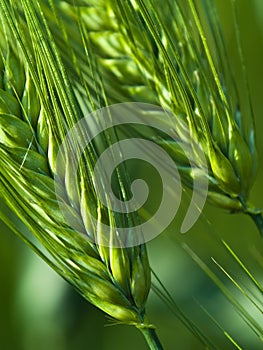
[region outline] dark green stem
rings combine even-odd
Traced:
[[[150,350],[163,350],[163,348],[160,342],[154,329],[150,328],[143,328],[139,327],[139,328],[146,340]]]
[[[248,213],[249,215],[252,219],[256,225],[261,236],[263,237],[263,220],[262,213]]]
[[[243,209],[244,213],[249,215],[256,225],[257,228],[262,238],[263,238],[263,218],[261,210],[250,205],[247,205],[246,201],[244,198],[240,197],[239,199],[243,207]]]

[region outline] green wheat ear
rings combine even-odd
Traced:
[[[35,216],[37,227],[42,226],[40,231],[36,229],[34,233],[55,257],[70,269],[68,277],[85,294],[105,311],[116,319],[130,323],[138,323],[143,322],[144,306],[150,286],[150,275],[146,251],[144,247],[133,249],[102,248],[90,243],[80,234],[75,233],[69,229],[64,221],[57,203],[52,180],[54,175],[53,154],[49,159],[48,155],[56,151],[55,146],[51,146],[53,136],[51,128],[45,133],[40,124],[46,124],[46,127],[53,122],[52,117],[48,115],[37,99],[37,91],[34,87],[30,75],[26,75],[24,66],[11,48],[5,58],[4,71],[2,77],[5,90],[0,90],[1,102],[1,122],[1,180],[6,189],[8,183],[11,190],[9,197],[13,206],[15,198],[22,206],[28,215]],[[137,290],[133,286],[138,275],[140,275],[140,282],[144,288]],[[79,228],[83,230],[84,226],[79,219]]]
[[[156,11],[156,2],[150,1],[136,1],[137,5],[124,6],[121,1],[117,1],[117,16],[126,38],[130,40],[134,59],[143,67],[142,71],[147,71],[149,77],[152,76],[163,106],[175,112],[174,123],[185,123],[192,132],[192,137],[201,144],[206,154],[209,168],[210,191],[208,195],[214,203],[233,211],[242,210],[243,205],[247,200],[255,175],[256,166],[254,133],[252,120],[250,124],[250,131],[244,130],[243,126],[245,117],[239,107],[240,103],[238,93],[231,78],[232,74],[225,62],[223,49],[217,51],[217,60],[213,59],[193,1],[186,1],[181,7],[176,3],[167,2],[166,11]],[[222,40],[219,43],[220,36],[216,35],[220,28],[212,26],[213,46],[224,48]],[[209,16],[213,7],[212,2],[205,2],[204,6]],[[141,49],[145,40],[147,40],[149,50],[147,57]],[[143,32],[144,20],[148,30]],[[174,159],[176,159],[176,145],[174,151]],[[155,53],[156,46],[158,50],[158,58]],[[188,10],[188,18],[184,9]],[[150,65],[150,59],[155,63]],[[155,42],[155,48],[151,43]],[[173,151],[173,145],[169,146]],[[171,10],[171,15],[167,14]],[[158,26],[153,24],[158,22]]]
[[[113,214],[104,210],[96,198],[92,184],[93,178],[89,170],[92,165],[94,150],[89,149],[85,155],[86,167],[82,164],[77,183],[73,183],[68,168],[70,159],[65,159],[64,168],[57,169],[56,160],[58,149],[69,127],[82,117],[82,113],[66,75],[54,42],[42,16],[37,13],[39,3],[25,0],[20,3],[0,2],[2,20],[0,50],[1,54],[0,89],[0,166],[1,195],[6,203],[29,228],[32,233],[32,237],[25,236],[15,228],[10,219],[2,214],[1,219],[5,222],[28,244],[36,251],[86,299],[109,315],[118,323],[134,325],[142,331],[150,346],[161,347],[152,327],[148,322],[145,313],[145,307],[151,284],[151,274],[145,245],[128,248],[104,247],[87,238],[91,233],[87,221],[90,214],[98,218],[98,226],[92,227],[94,237],[101,235],[100,219],[112,224],[112,239],[118,239]],[[72,228],[60,212],[59,201],[71,212]],[[58,199],[53,182],[58,170],[61,181],[60,194],[65,199]],[[17,7],[17,18],[13,11]]]

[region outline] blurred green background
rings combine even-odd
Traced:
[[[245,287],[251,289],[262,304],[262,295],[258,295],[256,290],[237,264],[217,238],[222,237],[233,249],[262,284],[263,280],[263,244],[251,220],[243,215],[231,215],[207,205],[200,220],[187,234],[181,235],[178,230],[187,203],[182,203],[182,208],[168,231],[148,244],[151,265],[181,308],[221,350],[225,350],[237,348],[227,340],[220,326],[232,336],[243,350],[258,350],[263,348],[260,338],[246,323],[220,290],[193,260],[180,244],[185,243],[210,267],[246,310],[259,324],[263,325],[263,317],[253,304],[241,294],[212,261],[211,256]],[[84,300],[1,223],[0,256],[0,350],[7,350],[71,350],[79,349],[122,350],[146,350],[147,346],[138,331],[129,326],[112,326],[108,318],[101,312]],[[256,206],[263,208],[263,140],[262,136],[263,124],[262,112],[263,102],[263,0],[258,0],[237,0],[242,41],[247,67],[256,121],[259,156],[259,169],[257,179],[250,199]],[[204,348],[177,319],[171,310],[151,291],[148,310],[152,323],[156,325],[159,335],[166,350],[198,350]],[[235,76],[240,80],[234,43],[235,39],[230,7],[230,0],[220,0],[218,4],[220,15],[226,36]],[[218,322],[218,326],[209,318],[208,313]]]

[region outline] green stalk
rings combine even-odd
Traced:
[[[157,335],[154,329],[150,328],[146,328],[140,327],[139,328],[141,332],[145,338],[150,350],[163,350],[163,348]]]
[[[248,214],[252,219],[256,225],[259,232],[262,238],[263,238],[263,218],[262,213],[248,213]]]
[[[242,198],[240,198],[240,201],[243,207],[244,213],[248,214],[251,218],[255,224],[262,238],[263,238],[263,219],[262,212],[258,209],[256,209],[252,207],[248,207],[246,201]]]

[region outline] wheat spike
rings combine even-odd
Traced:
[[[74,221],[73,228],[66,222],[59,207],[54,187],[54,174],[56,170],[55,160],[61,134],[59,128],[62,121],[56,113],[61,107],[56,102],[54,92],[56,88],[53,82],[48,80],[50,76],[39,73],[38,80],[39,86],[37,90],[34,80],[36,76],[32,77],[22,49],[15,52],[8,40],[1,42],[1,63],[3,68],[1,72],[2,89],[0,91],[0,113],[1,190],[7,203],[29,227],[34,235],[50,255],[50,261],[58,272],[67,280],[88,300],[118,321],[142,327],[147,327],[147,321],[145,317],[145,305],[150,287],[150,270],[145,246],[126,248],[103,247],[91,242],[88,238],[84,219],[81,215],[80,204],[74,201],[78,200],[70,193],[70,179],[66,169],[60,169],[63,174],[63,183],[67,187],[60,192],[67,196],[67,205],[71,212]],[[85,206],[87,215],[90,210],[100,210],[90,188],[89,190],[90,178],[86,182],[82,179],[86,183],[85,188],[81,188],[83,201],[83,196],[87,195]],[[28,2],[24,1],[25,13],[29,15],[26,11]],[[47,95],[43,97],[39,91],[44,91]],[[47,64],[45,57],[41,64]],[[113,226],[112,235],[116,234]],[[104,211],[101,215],[109,215]],[[8,218],[2,218],[8,223]],[[48,47],[47,54],[51,53]],[[5,30],[10,30],[6,25]]]
[[[234,211],[242,208],[242,203],[246,202],[255,174],[256,163],[255,150],[255,142],[250,136],[254,134],[252,121],[247,131],[242,124],[246,118],[240,110],[240,104],[238,94],[231,76],[231,72],[222,53],[219,49],[217,61],[212,58],[193,1],[188,1],[184,6],[188,11],[188,20],[185,11],[177,4],[173,5],[168,1],[164,11],[156,11],[156,2],[150,1],[137,1],[137,5],[123,6],[121,2],[117,1],[118,10],[122,15],[117,17],[133,19],[127,23],[123,20],[121,24],[128,41],[132,34],[134,43],[133,56],[142,64],[147,60],[142,50],[137,49],[143,47],[143,40],[147,37],[148,47],[153,39],[158,49],[158,55],[157,59],[153,47],[147,57],[157,64],[153,71],[160,73],[158,77],[153,77],[159,95],[164,106],[174,111],[175,116],[174,121],[175,125],[183,121],[191,131],[194,139],[201,144],[206,154],[209,168],[210,191],[208,195],[215,203]],[[132,28],[143,26],[138,13],[148,25],[148,32],[136,31]],[[189,22],[191,20],[193,31],[198,31],[198,37],[195,41]],[[217,37],[213,37],[214,45],[224,44]],[[151,76],[150,62],[143,67]],[[206,11],[213,9],[213,4],[206,3]],[[168,11],[172,11],[174,20],[170,23],[171,16],[168,16]],[[176,146],[170,145],[171,150],[174,146],[174,159],[176,159]],[[155,26],[151,23],[159,23],[161,27]],[[215,26],[214,30],[221,30]]]

